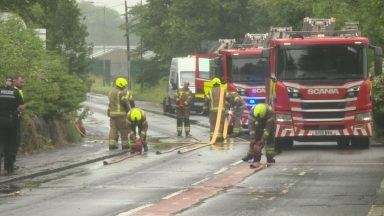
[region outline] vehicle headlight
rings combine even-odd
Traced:
[[[367,112],[363,113],[357,113],[355,117],[355,121],[371,121],[372,119],[372,117],[371,112]]]
[[[360,90],[360,86],[355,86],[353,87],[352,87],[347,90],[346,97],[357,97]]]
[[[287,87],[288,94],[290,98],[300,98],[301,95],[299,89],[298,89],[291,87]]]
[[[292,116],[289,114],[276,114],[276,121],[281,123],[282,122],[292,122]]]

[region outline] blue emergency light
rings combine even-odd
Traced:
[[[256,104],[256,100],[254,99],[250,99],[249,102],[249,104]]]

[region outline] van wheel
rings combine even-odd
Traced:
[[[163,100],[163,113],[165,114],[169,112],[169,109],[167,105],[167,101],[165,97]]]
[[[346,148],[348,147],[350,142],[350,138],[341,138],[337,140],[337,144],[339,148]]]
[[[351,143],[354,148],[363,149],[368,149],[370,145],[370,141],[369,137],[354,137],[352,138],[351,139]]]

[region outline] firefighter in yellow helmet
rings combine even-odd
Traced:
[[[189,118],[190,114],[190,107],[192,103],[192,93],[190,89],[189,88],[189,81],[185,81],[183,85],[183,88],[178,89],[175,95],[176,108],[177,128],[177,132],[178,136],[182,136],[183,125],[184,123],[184,128],[186,137],[190,137],[190,122]]]
[[[261,103],[251,108],[248,118],[248,123],[250,138],[250,146],[249,150],[247,154],[242,160],[247,161],[253,158],[254,165],[253,163],[250,167],[259,167],[262,153],[262,148],[266,145],[266,155],[268,163],[275,163],[275,158],[274,160],[275,152],[274,140],[275,132],[275,126],[274,113],[271,107],[265,103]]]
[[[212,79],[211,83],[213,84],[213,88],[211,90],[206,96],[206,101],[204,107],[203,106],[204,111],[208,110],[208,105],[210,113],[209,115],[210,123],[210,138],[214,137],[213,136],[214,130],[215,128],[218,111],[220,97],[221,81],[220,79],[216,77],[216,78]],[[222,141],[223,139],[223,131],[225,115],[224,114],[226,105],[223,105],[220,125],[219,132],[217,136],[217,141]],[[225,88],[223,98],[224,96],[224,104],[229,104],[230,94]]]
[[[141,153],[141,149],[135,149],[136,137],[136,128],[142,142],[144,151],[147,152],[148,150],[147,141],[146,143],[146,138],[148,127],[148,123],[146,119],[146,116],[144,111],[138,108],[133,108],[128,112],[127,116],[127,120],[128,130],[130,134],[130,144],[131,152],[140,151]]]
[[[109,106],[107,112],[107,114],[110,118],[109,148],[110,150],[118,148],[117,144],[117,140],[120,133],[122,149],[129,149],[128,135],[128,131],[126,117],[127,114],[131,108],[132,105],[134,105],[131,93],[127,91],[126,87],[128,83],[125,78],[120,77],[116,79],[115,83],[115,87],[110,91],[109,96]]]

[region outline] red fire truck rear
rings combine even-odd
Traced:
[[[267,34],[250,34],[246,34],[242,44],[235,44],[235,40],[220,40],[220,45],[218,49],[218,54],[204,54],[196,55],[196,71],[195,76],[196,94],[202,96],[204,93],[204,83],[209,81],[214,77],[218,77],[227,84],[228,90],[233,92],[237,91],[245,100],[248,107],[265,101],[265,76],[269,71],[269,49],[266,48]],[[198,66],[200,61],[207,58],[213,61],[213,70],[208,74],[200,72]],[[248,109],[246,109],[243,114],[242,122],[243,126],[247,126],[247,121]]]
[[[271,67],[270,74],[267,79],[267,102],[273,106],[276,113],[276,145],[282,147],[289,147],[293,145],[293,140],[304,141],[337,141],[338,146],[345,147],[351,143],[355,147],[368,148],[370,144],[370,137],[372,133],[372,104],[368,52],[372,48],[375,59],[375,75],[380,74],[382,69],[382,48],[371,46],[367,38],[360,36],[358,29],[358,23],[348,23],[347,27],[342,30],[334,31],[335,19],[318,19],[304,18],[303,31],[290,31],[285,28],[271,28],[269,44],[271,51]]]

